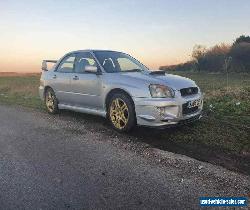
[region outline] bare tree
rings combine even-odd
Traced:
[[[195,45],[192,52],[192,56],[196,64],[196,67],[199,72],[200,70],[200,65],[203,58],[207,50],[205,46],[201,45]]]

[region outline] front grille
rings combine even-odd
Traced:
[[[198,106],[190,108],[188,107],[188,103],[186,103],[182,105],[182,111],[183,115],[193,114],[194,113],[198,111]]]
[[[197,94],[198,92],[198,88],[196,87],[190,87],[188,88],[184,88],[180,90],[181,96],[185,96]]]

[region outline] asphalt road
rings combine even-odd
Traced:
[[[196,161],[170,153],[163,153],[169,160],[168,165],[157,164],[156,155],[152,155],[148,158],[124,146],[114,146],[114,140],[119,143],[119,136],[109,135],[97,128],[91,128],[83,123],[75,120],[72,116],[64,117],[63,115],[51,116],[45,113],[14,107],[0,106],[0,209],[196,209],[200,208],[198,200],[200,196],[244,195],[248,192],[249,177],[234,173],[205,163],[200,169],[207,169],[202,173],[197,173]],[[183,167],[175,167],[176,160],[183,161]],[[210,171],[216,171],[215,175]]]

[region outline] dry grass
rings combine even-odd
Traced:
[[[37,108],[41,108],[42,104],[39,98],[38,93],[39,80],[40,74],[28,73],[23,74],[11,73],[0,73],[0,102],[12,104],[16,104],[21,105]]]
[[[16,77],[31,76],[38,76],[42,73],[24,73],[10,72],[0,72],[0,77]]]

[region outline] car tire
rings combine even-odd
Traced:
[[[108,106],[108,111],[107,116],[113,128],[119,132],[127,132],[131,130],[136,124],[136,116],[134,106],[134,104],[131,98],[124,94],[120,93],[117,93],[113,95],[109,101]]]
[[[58,108],[58,101],[54,92],[53,89],[49,88],[48,88],[45,93],[45,105],[48,112],[48,113],[53,114],[54,114],[58,113],[59,109]]]

